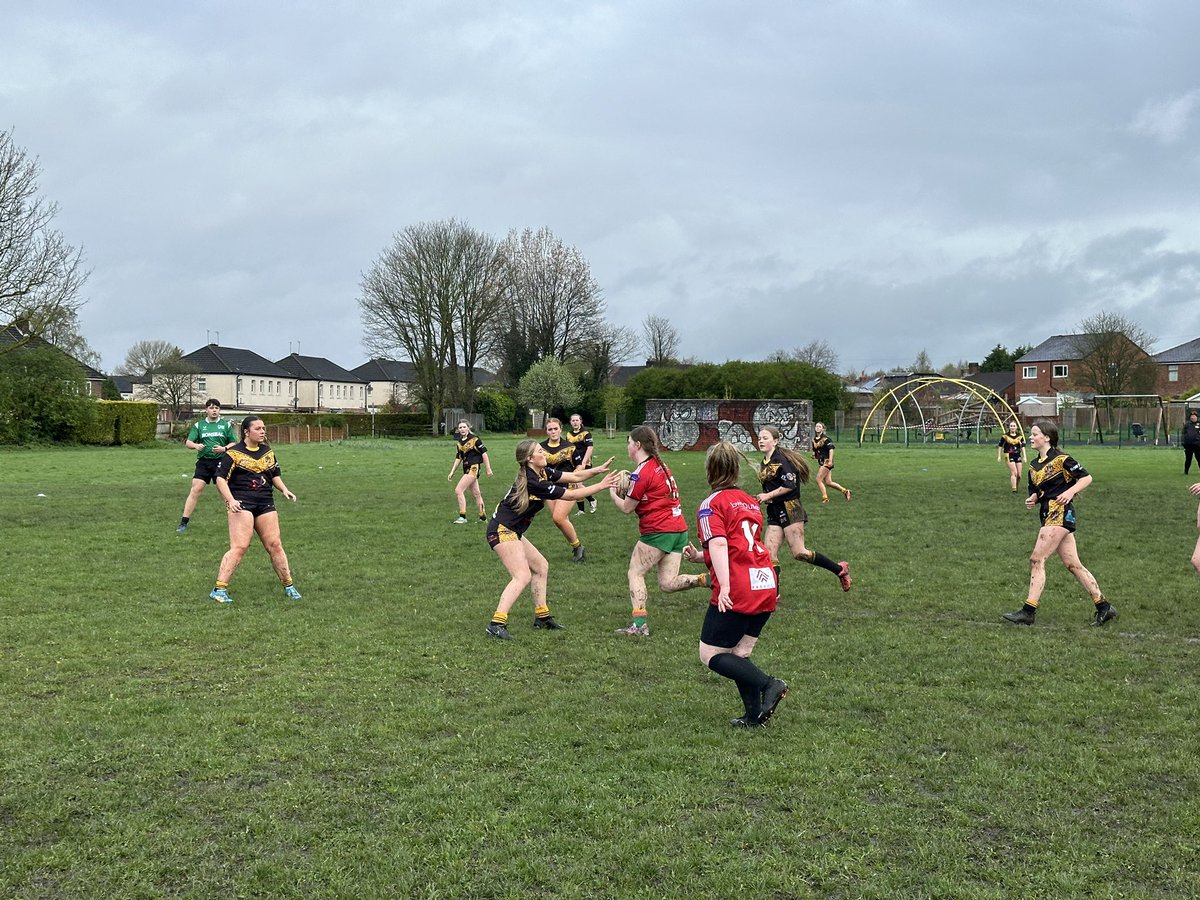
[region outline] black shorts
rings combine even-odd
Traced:
[[[785,528],[793,524],[803,524],[807,522],[808,518],[799,497],[788,500],[774,500],[767,503],[765,520],[768,526],[772,525]]]
[[[700,639],[704,644],[724,648],[734,648],[744,636],[758,638],[771,615],[771,611],[754,614],[739,613],[734,611],[720,612],[715,604],[710,603],[702,627]]]
[[[209,458],[201,457],[197,459],[193,478],[209,483],[215,483],[217,467],[220,461],[220,458]]]
[[[269,513],[278,512],[272,499],[260,499],[252,501],[238,501],[242,510],[251,512],[255,519],[262,515]]]

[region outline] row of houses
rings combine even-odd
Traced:
[[[416,402],[415,371],[411,362],[375,358],[349,370],[326,358],[293,353],[274,362],[250,350],[209,344],[185,355],[182,359],[197,371],[193,383],[196,401],[215,396],[228,406],[266,411],[365,411],[390,404],[402,406]],[[964,376],[984,386],[1026,416],[1056,415],[1064,404],[1076,405],[1089,401],[1078,380],[1082,359],[1080,335],[1053,335],[1017,360],[1012,373],[968,373]],[[1135,351],[1154,365],[1156,374],[1155,392],[1161,396],[1188,398],[1200,391],[1200,337],[1153,355]],[[51,346],[41,339],[25,333],[19,323],[0,330],[0,343],[26,343],[32,346]],[[118,376],[113,379],[126,399],[151,399],[145,385]],[[909,376],[894,375],[850,387],[864,398]],[[106,375],[82,363],[93,395],[100,396]],[[644,366],[619,366],[613,375],[614,384],[623,384]],[[493,374],[481,369],[474,370],[475,384],[485,384],[494,380]]]
[[[200,404],[206,397],[216,397],[227,406],[265,412],[280,411],[320,412],[367,411],[390,404],[402,406],[416,402],[415,371],[412,363],[378,358],[370,360],[353,369],[347,369],[326,358],[293,353],[274,362],[248,349],[226,347],[211,343],[183,356],[182,360],[196,370],[193,380],[194,396]],[[151,399],[147,384],[124,379],[117,382],[123,396],[137,400]],[[495,377],[483,369],[474,369],[475,384],[489,383]]]

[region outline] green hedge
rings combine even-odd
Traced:
[[[679,398],[712,399],[770,399],[797,398],[812,399],[816,420],[831,419],[834,411],[843,407],[844,396],[840,378],[825,371],[800,362],[747,362],[733,361],[721,365],[703,364],[686,368],[654,367],[643,370],[631,378],[625,390],[631,404],[630,422],[644,422],[646,400]]]
[[[152,402],[113,400],[96,400],[95,404],[96,414],[93,422],[80,430],[79,439],[84,444],[109,445],[136,444],[155,440],[158,412],[158,405]]]

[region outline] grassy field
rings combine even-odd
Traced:
[[[1196,511],[1177,449],[1072,448],[1097,481],[1079,502],[1081,555],[1121,614],[1105,629],[1088,628],[1092,604],[1055,560],[1035,628],[1006,626],[999,614],[1021,605],[1037,521],[1011,492],[993,448],[859,448],[844,440],[835,474],[856,496],[821,506],[806,488],[809,545],[852,564],[854,590],[844,595],[830,573],[785,560],[782,603],[754,658],[793,686],[770,728],[746,733],[727,724],[741,708],[733,685],[700,667],[695,651],[705,594],[650,595],[651,638],[638,641],[612,634],[629,619],[624,571],[637,527],[602,498],[599,513],[576,519],[589,558],[579,566],[544,513],[529,534],[551,561],[551,605],[567,632],[534,632],[528,599],[514,608],[509,644],[482,634],[506,577],[477,524],[452,526],[451,443],[425,440],[279,448],[286,482],[301,498],[281,510],[283,536],[304,600],[285,602],[261,547],[253,547],[231,585],[235,603],[223,608],[206,599],[228,537],[216,492],[205,494],[187,535],[174,534],[192,469],[186,449],[96,449],[0,452],[0,896],[9,897],[1095,897],[1176,897],[1200,895],[1199,581],[1190,566]],[[669,455],[690,515],[705,494],[700,454]],[[511,480],[514,438],[488,437],[496,477],[483,484],[490,509]],[[624,440],[601,441],[597,455],[623,454]]]

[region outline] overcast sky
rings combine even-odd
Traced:
[[[924,349],[935,364],[981,359],[996,345],[1036,344],[1101,310],[1125,313],[1158,338],[1157,351],[1200,337],[1200,5],[1193,0],[980,0],[976,2],[844,2],[840,0],[544,2],[215,2],[0,0],[0,128],[41,162],[41,194],[59,204],[58,227],[90,266],[83,333],[111,370],[138,339],[164,339],[192,351],[211,339],[277,359],[296,349],[353,368],[366,359],[357,302],[361,277],[397,233],[412,224],[455,218],[501,239],[511,229],[548,227],[588,259],[613,321],[637,329],[650,313],[668,316],[680,331],[682,355],[702,360],[757,359],[822,338],[837,348],[841,371],[905,367]]]

